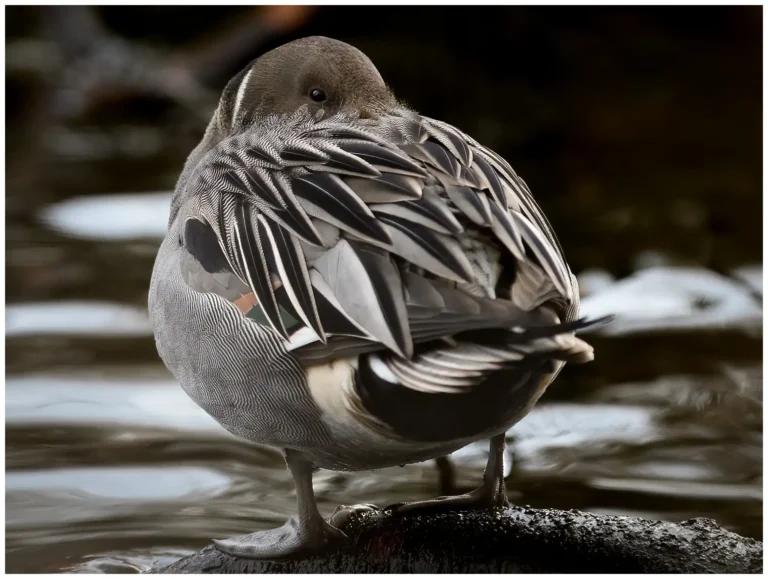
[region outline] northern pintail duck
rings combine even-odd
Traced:
[[[552,230],[526,185],[504,159],[452,126],[420,115],[396,100],[369,59],[361,51],[334,39],[314,37],[291,42],[259,57],[228,83],[203,139],[187,160],[172,200],[168,234],[159,250],[150,287],[149,306],[159,354],[190,397],[229,431],[252,442],[281,449],[296,483],[298,514],[280,528],[216,541],[217,548],[232,555],[257,558],[277,557],[336,544],[345,534],[320,517],[312,488],[313,468],[359,471],[423,461],[445,455],[479,439],[490,439],[491,452],[481,487],[471,494],[399,505],[398,512],[451,504],[493,507],[506,504],[502,459],[505,432],[528,413],[566,361],[591,361],[594,351],[573,333],[591,323],[578,318],[578,287]]]

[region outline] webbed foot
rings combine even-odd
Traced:
[[[483,486],[469,493],[461,495],[443,496],[428,500],[400,503],[386,507],[398,514],[421,510],[431,510],[445,508],[461,507],[472,508],[500,508],[510,505],[506,495],[506,490],[503,486],[493,490],[489,490],[485,484]]]
[[[416,511],[458,507],[475,508],[498,508],[509,506],[504,479],[503,459],[505,442],[503,433],[491,439],[489,458],[483,478],[483,486],[467,494],[451,496],[443,496],[428,500],[394,504],[386,508],[398,514]]]
[[[268,559],[304,555],[345,545],[348,539],[343,531],[326,521],[320,514],[317,507],[312,486],[312,464],[299,453],[290,449],[284,449],[285,459],[296,485],[298,515],[289,519],[282,527],[214,541],[215,547],[220,551],[236,557],[259,559]]]
[[[301,523],[297,517],[292,517],[282,527],[213,541],[216,548],[220,551],[236,557],[265,559],[295,556],[334,548],[346,544],[347,538],[343,532],[322,519],[314,519],[310,522]]]

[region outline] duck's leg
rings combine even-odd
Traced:
[[[341,531],[324,520],[317,507],[312,484],[312,465],[293,451],[285,450],[285,460],[296,484],[298,513],[279,528],[213,541],[218,550],[237,557],[264,559],[285,557],[311,551],[322,550],[346,541],[346,535]]]
[[[435,465],[438,471],[440,491],[443,495],[448,495],[455,494],[456,490],[456,476],[455,469],[449,455],[435,458]]]
[[[398,504],[390,507],[395,513],[401,513],[419,510],[458,507],[462,506],[480,508],[490,508],[508,506],[504,477],[504,466],[505,434],[503,433],[490,439],[490,452],[483,478],[483,483],[481,487],[467,494],[461,495],[440,497],[429,500]]]

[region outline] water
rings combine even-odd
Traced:
[[[736,145],[753,143],[742,135],[759,126],[738,101],[718,100],[710,79],[735,70],[734,61],[707,58],[687,73],[704,78],[695,102],[723,113],[714,115],[689,108],[690,98],[665,100],[658,118],[679,121],[680,130],[660,131],[644,116],[628,114],[611,90],[643,96],[636,86],[607,81],[613,50],[600,49],[600,100],[578,70],[551,90],[574,96],[571,115],[555,121],[571,124],[571,141],[543,141],[526,155],[527,174],[577,267],[611,267],[582,271],[585,314],[617,313],[616,324],[588,337],[597,350],[595,363],[566,369],[531,414],[509,434],[508,491],[513,503],[678,521],[705,516],[738,533],[762,540],[762,265],[756,262],[760,203],[753,188],[754,165]],[[118,123],[109,127],[32,126],[39,143],[29,148],[12,132],[13,156],[8,166],[6,361],[6,567],[8,572],[133,572],[178,559],[221,537],[277,526],[293,513],[296,494],[278,454],[232,438],[189,400],[157,358],[146,313],[146,293],[153,260],[167,221],[169,192],[194,141],[151,124],[141,127]],[[438,472],[432,462],[352,475],[321,471],[314,478],[320,509],[329,515],[339,503],[393,503],[438,495]],[[458,492],[474,489],[481,477],[488,449],[477,443],[454,454]],[[690,166],[656,143],[662,132],[690,156],[707,162]],[[499,139],[506,129],[487,119],[473,127],[479,140]],[[701,138],[700,119],[722,117],[725,136]],[[563,70],[594,59],[564,49],[549,56],[572,59]],[[752,94],[727,77],[720,85],[730,94]],[[515,78],[515,89],[547,91],[551,88]],[[526,143],[524,114],[509,138]],[[480,89],[484,98],[508,101],[510,92]],[[713,42],[707,33],[705,46],[719,51],[733,42]],[[551,99],[551,111],[571,110]],[[503,102],[489,101],[487,110],[501,110]],[[440,93],[434,112],[449,101]],[[665,250],[680,248],[685,260]],[[642,87],[655,85],[643,75]]]

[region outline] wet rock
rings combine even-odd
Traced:
[[[525,573],[762,573],[762,543],[729,532],[708,519],[694,519],[679,524],[618,516],[599,515],[572,510],[564,511],[512,507],[495,511],[449,511],[433,515],[395,516],[386,510],[354,516],[345,530],[351,541],[346,549],[299,559],[262,561],[235,558],[218,552],[211,546],[166,567],[153,569],[151,573]]]

